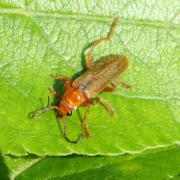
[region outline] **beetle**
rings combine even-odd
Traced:
[[[105,100],[98,96],[100,92],[111,92],[115,90],[117,83],[115,83],[117,77],[127,69],[128,65],[128,57],[121,55],[114,55],[114,54],[103,57],[95,64],[93,62],[93,49],[99,45],[103,42],[109,41],[113,36],[115,32],[115,28],[117,27],[119,21],[119,17],[116,17],[113,21],[109,31],[106,37],[98,40],[93,43],[88,50],[86,57],[86,62],[87,70],[80,76],[74,80],[64,76],[55,76],[55,80],[65,80],[64,88],[65,86],[65,91],[58,105],[54,106],[50,105],[46,108],[35,111],[32,116],[33,117],[39,116],[42,113],[52,110],[56,110],[61,118],[63,119],[64,125],[64,138],[69,142],[73,143],[77,143],[79,139],[74,141],[68,138],[66,132],[66,125],[67,127],[66,117],[72,115],[72,112],[81,106],[87,106],[83,119],[82,123],[83,131],[83,136],[87,138],[90,137],[90,133],[88,129],[87,120],[87,115],[91,106],[99,103],[103,104],[110,114],[113,114],[113,110],[109,104]],[[126,88],[130,88],[130,86],[123,82],[119,80],[119,84]],[[53,96],[58,96],[57,92],[53,89],[49,89]]]

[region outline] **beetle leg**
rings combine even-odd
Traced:
[[[61,119],[63,120],[64,128],[64,137],[68,142],[76,144],[77,143],[78,143],[81,137],[80,137],[76,140],[70,140],[67,136],[67,130],[66,132],[67,128],[67,122],[66,118]]]
[[[113,108],[112,108],[108,102],[101,97],[98,96],[96,100],[96,103],[101,103],[107,110],[110,114],[112,116],[114,112]]]
[[[95,102],[91,99],[89,99],[82,104],[80,105],[83,106],[89,106],[94,105],[100,103],[104,106],[111,115],[113,115],[114,110],[113,109],[106,100],[105,100],[101,97],[98,96],[95,100]]]
[[[125,83],[120,80],[116,80],[115,84],[118,85],[119,84],[123,87],[127,89],[131,89],[131,86]]]
[[[86,111],[84,115],[82,124],[83,130],[83,136],[87,138],[91,137],[90,136],[90,133],[88,129],[87,119],[87,115],[89,111],[90,107],[91,106],[87,107]]]
[[[108,103],[108,102],[103,99],[104,98],[98,97],[97,97],[95,102],[94,103],[93,99],[89,99],[82,104],[80,105],[83,106],[88,106],[84,115],[82,123],[83,131],[83,136],[87,138],[91,137],[90,136],[90,133],[88,129],[87,119],[87,115],[91,106],[92,105],[96,105],[94,104],[100,103],[104,105],[104,106],[111,115],[113,115],[113,111],[114,112],[112,108]]]
[[[72,79],[71,81],[70,79],[66,81],[64,86],[66,90],[68,90],[72,88]]]
[[[89,99],[87,100],[80,105],[83,106],[88,106],[96,104],[95,101],[94,103],[92,99]]]
[[[111,83],[111,86],[113,87],[108,87],[108,86],[103,89],[102,91],[107,92],[112,92],[116,90],[116,85],[113,83]]]
[[[52,75],[52,77],[56,80],[66,80],[64,81],[70,80],[70,78],[62,75]]]
[[[101,103],[107,110],[112,116],[114,111],[113,109],[108,102],[101,97],[98,96],[95,100],[95,102],[91,99],[89,99],[82,104],[80,105],[83,106],[88,106],[95,105],[99,103]]]
[[[103,42],[109,41],[113,36],[113,35],[115,31],[115,29],[119,21],[119,17],[116,17],[113,21],[110,29],[106,37],[104,38],[102,38],[94,42],[88,50],[86,62],[87,66],[87,68],[91,68],[93,65],[93,49],[97,46],[101,44]]]
[[[82,104],[80,105],[83,106],[88,106],[84,115],[82,123],[83,132],[83,136],[87,138],[91,137],[90,136],[89,130],[88,129],[87,118],[86,118],[89,111],[91,105],[95,105],[97,103],[92,101],[94,100],[90,99],[89,99],[87,100]]]
[[[71,88],[72,84],[72,80],[69,78],[65,76],[59,75],[54,75],[56,76],[51,75],[53,76],[55,80],[65,80],[66,81],[65,84],[66,85],[64,85],[66,90],[70,88]],[[53,93],[50,89],[51,94],[54,95],[54,90]],[[55,93],[56,93],[56,92],[55,91]]]
[[[93,65],[93,59],[92,50],[90,50],[87,55],[86,65],[89,70]]]
[[[57,93],[53,88],[49,88],[49,90],[52,96],[59,97],[60,97]]]

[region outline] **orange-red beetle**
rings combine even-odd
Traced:
[[[93,43],[91,47],[88,49],[87,58],[87,71],[78,78],[74,80],[68,78],[63,76],[56,76],[55,79],[60,80],[65,80],[65,91],[60,102],[57,106],[49,106],[46,108],[37,111],[33,113],[33,118],[44,112],[51,110],[57,110],[60,116],[64,121],[64,137],[70,142],[75,143],[79,140],[73,141],[68,138],[66,134],[66,116],[70,116],[75,109],[80,106],[88,106],[83,119],[83,134],[85,138],[90,136],[87,125],[86,116],[90,106],[95,104],[99,102],[102,103],[111,114],[113,113],[113,110],[109,104],[104,100],[97,95],[102,91],[111,92],[115,90],[116,86],[115,81],[120,74],[125,71],[128,66],[128,61],[127,57],[119,55],[110,55],[103,57],[99,60],[97,64],[93,64],[93,49],[98,45],[103,42],[107,41],[111,39],[115,31],[119,18],[118,17],[114,19],[109,32],[105,38],[100,39]],[[122,86],[126,88],[130,88],[131,87],[123,82],[119,81]],[[54,89],[50,89],[51,95],[58,96]],[[111,84],[111,87],[107,86]],[[93,100],[94,96],[96,98]]]

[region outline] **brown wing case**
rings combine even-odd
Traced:
[[[104,57],[103,57],[99,60],[97,64],[93,64],[95,65],[90,69],[89,69],[83,74],[78,78],[73,81],[73,86],[82,90],[83,91],[84,91],[88,98],[91,98],[95,96],[100,92],[109,84],[121,74],[128,66],[128,61],[127,57],[118,55],[109,55]]]

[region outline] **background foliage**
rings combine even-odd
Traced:
[[[0,162],[3,168],[3,178],[11,177],[22,178],[36,176],[46,177],[49,173],[48,178],[60,177],[59,171],[64,172],[63,178],[89,177],[96,179],[101,171],[106,172],[110,179],[112,173],[117,172],[117,177],[144,177],[152,175],[158,167],[163,167],[156,175],[160,177],[176,177],[180,173],[176,165],[179,161],[180,122],[179,101],[179,59],[180,55],[179,36],[180,31],[179,20],[180,4],[178,0],[156,1],[106,1],[102,0],[98,1],[50,1],[40,0],[36,1],[2,0],[0,4],[0,148],[2,155]],[[54,87],[61,91],[63,86],[55,83],[50,74],[62,74],[71,77],[78,73],[79,75],[84,68],[84,52],[87,46],[95,40],[106,36],[114,16],[120,16],[120,23],[116,30],[116,34],[110,42],[103,44],[95,50],[94,55],[95,60],[109,54],[123,54],[129,58],[129,68],[120,78],[132,86],[132,90],[128,91],[119,87],[116,92],[102,95],[113,107],[115,111],[114,117],[110,117],[101,105],[93,106],[88,117],[91,134],[91,138],[76,145],[67,143],[62,136],[61,127],[53,112],[46,113],[38,120],[29,119],[28,114],[32,111],[47,105],[48,87]],[[68,133],[71,138],[76,138],[81,132],[81,123],[79,114],[83,114],[83,108],[73,114],[68,121]],[[48,168],[52,161],[58,166],[46,174],[41,174],[37,169]],[[86,155],[98,155],[100,156],[88,158],[83,156],[51,157],[47,158],[46,155],[53,156],[64,156],[69,154]],[[125,163],[131,163],[127,167],[134,170],[130,172],[123,169]],[[171,166],[162,165],[166,158],[170,162]],[[72,166],[73,162],[78,162],[80,168]],[[101,157],[100,155],[112,155],[118,157]],[[95,171],[96,177],[89,176]],[[173,154],[171,161],[169,153]],[[154,161],[154,168],[150,167]],[[149,170],[145,171],[146,164]],[[51,102],[55,101],[51,97]]]

